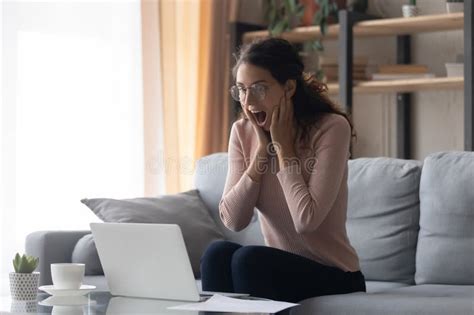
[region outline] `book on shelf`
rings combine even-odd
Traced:
[[[339,64],[339,60],[337,56],[319,56],[319,63],[320,67],[324,65],[324,66],[331,65],[336,66]],[[368,57],[366,56],[356,56],[354,57],[353,58],[353,65],[366,66],[368,63]]]
[[[428,68],[426,65],[416,64],[383,64],[377,66],[378,70],[377,72],[379,73],[383,73],[392,74],[398,73],[402,74],[407,73],[411,74],[414,73],[428,73]]]
[[[371,78],[365,74],[353,74],[352,79],[355,80],[368,80]],[[338,81],[338,76],[336,75],[329,75],[325,73],[324,75],[328,81]]]
[[[436,76],[432,73],[415,73],[395,74],[379,73],[376,73],[372,74],[372,80],[395,80],[406,79],[427,78],[433,78]]]
[[[339,71],[338,67],[326,67],[324,66],[320,69],[325,73],[323,74],[334,76],[338,76],[338,71]],[[354,68],[352,72],[354,76],[355,75],[365,75],[366,73],[366,68]]]

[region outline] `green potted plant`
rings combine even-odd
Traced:
[[[303,5],[296,0],[271,0],[267,3],[266,14],[266,18],[268,21],[268,29],[271,36],[278,36],[282,33],[290,30],[300,25],[301,19],[304,13],[305,9]]]
[[[13,300],[36,300],[40,274],[39,272],[33,272],[37,267],[39,262],[39,258],[32,256],[24,254],[21,257],[18,252],[13,260],[14,271],[9,274],[11,294]]]
[[[268,29],[271,36],[279,36],[284,32],[289,31],[302,24],[302,18],[306,11],[310,11],[308,16],[312,16],[313,24],[320,27],[322,38],[306,42],[303,49],[305,55],[310,55],[315,51],[324,52],[324,47],[322,41],[327,32],[328,25],[333,22],[338,23],[338,11],[346,6],[341,3],[346,3],[349,10],[365,13],[368,7],[368,0],[353,0],[345,2],[340,0],[271,0],[267,2],[266,14],[266,18],[268,22]],[[319,79],[323,78],[324,74],[320,69],[316,74]]]
[[[419,12],[418,8],[416,4],[416,0],[409,0],[408,4],[404,4],[402,7],[402,11],[403,17],[412,17],[417,16]]]
[[[464,0],[446,0],[446,5],[447,13],[451,13],[462,12],[464,11]]]
[[[308,12],[310,17],[313,13],[313,24],[319,26],[321,31],[322,37],[326,36],[328,26],[332,21],[338,23],[338,11],[343,8],[340,0],[311,0],[307,1],[299,0],[271,0],[267,3],[266,12],[266,18],[268,22],[268,29],[271,36],[278,36],[285,31],[289,31],[301,24],[303,15]],[[347,9],[353,11],[365,13],[368,7],[368,0],[352,0],[347,2]],[[321,40],[316,40],[311,43],[312,49],[323,51],[324,49]]]
[[[336,0],[310,0],[306,1],[290,0],[271,0],[267,3],[266,16],[270,36],[279,36],[284,32],[289,31],[302,24],[303,15],[305,15],[306,22],[303,24],[308,25],[307,19],[314,21],[312,23],[320,26],[321,31],[323,38],[326,33],[328,24],[331,16],[337,21],[337,16],[338,6]],[[305,55],[304,60],[312,57],[314,51],[323,51],[324,49],[321,39],[305,42],[305,52],[300,52]],[[317,75],[320,80],[324,74],[318,70]]]

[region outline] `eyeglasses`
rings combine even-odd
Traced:
[[[262,101],[264,100],[266,96],[266,92],[268,88],[264,85],[260,84],[255,84],[251,86],[247,88],[246,88],[242,86],[235,85],[231,87],[229,91],[233,98],[235,100],[239,102],[243,102],[245,99],[247,91],[248,89],[250,91],[250,95],[257,101]]]

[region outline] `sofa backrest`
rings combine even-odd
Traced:
[[[417,284],[455,284],[474,285],[474,152],[441,152],[429,155],[425,160],[420,183],[420,229],[416,259],[416,272],[415,279]]]
[[[362,272],[367,280],[400,282],[409,284],[414,283],[416,246],[419,227],[419,185],[422,163],[414,160],[406,160],[380,157],[382,158],[360,158],[349,161],[348,185],[349,189],[348,209],[346,226],[349,238],[359,257]]]
[[[194,176],[194,186],[199,192],[202,199],[216,222],[221,229],[226,239],[244,245],[263,245],[264,241],[261,230],[256,209],[251,222],[248,227],[238,233],[230,230],[225,227],[220,219],[218,207],[223,191],[227,174],[227,153],[216,153],[201,158],[197,161]]]

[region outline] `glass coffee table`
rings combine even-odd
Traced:
[[[108,291],[94,291],[86,295],[73,297],[59,297],[51,296],[45,293],[39,293],[36,301],[14,301],[7,297],[2,297],[0,301],[0,314],[29,314],[46,314],[61,315],[65,314],[72,315],[94,315],[105,314],[109,315],[122,314],[147,314],[180,315],[227,314],[243,314],[241,313],[228,313],[208,312],[171,310],[167,307],[185,304],[188,302],[164,300],[135,298],[112,296]],[[267,313],[251,313],[255,314],[269,315]]]

